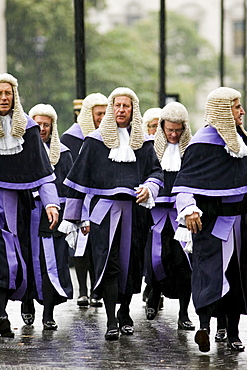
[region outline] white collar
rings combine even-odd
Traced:
[[[244,142],[242,137],[238,133],[237,138],[237,139],[240,145],[240,149],[238,153],[232,152],[226,144],[225,147],[224,147],[227,152],[228,153],[233,157],[240,158],[244,158],[242,157],[247,156],[247,147]]]
[[[121,162],[135,162],[136,158],[135,154],[133,150],[129,145],[129,141],[130,137],[127,128],[119,128],[118,126],[118,130],[120,145],[116,148],[112,148],[110,151],[108,158],[112,160],[112,161]]]
[[[22,144],[24,143],[24,139],[22,137],[20,138],[16,138],[11,135],[11,131],[12,121],[11,117],[9,114],[5,116],[1,116],[1,121],[4,132],[4,136],[0,138],[0,155],[11,155],[20,153],[23,149]]]
[[[161,165],[162,169],[167,171],[170,172],[176,172],[180,170],[181,164],[181,156],[179,146],[179,144],[173,144],[168,142],[166,147],[165,151],[161,160]]]

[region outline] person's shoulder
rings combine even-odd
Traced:
[[[190,146],[194,144],[203,144],[220,145],[224,146],[225,144],[224,140],[222,139],[217,131],[214,127],[207,125],[198,130],[192,138],[188,146]]]
[[[89,134],[85,137],[85,143],[88,139],[92,140],[90,139],[94,139],[98,141],[103,142],[102,136],[101,135],[99,127],[98,129],[96,129]]]
[[[36,126],[37,127],[39,126],[32,118],[25,113],[25,115],[27,119],[27,121],[26,130]]]
[[[67,146],[60,142],[60,153],[63,153],[69,151],[70,153],[70,150]]]
[[[150,134],[152,135],[150,135],[146,133],[144,133],[144,142],[148,142],[149,141],[154,142],[154,135]]]
[[[79,124],[76,121],[72,126],[67,129],[61,136],[62,139],[64,135],[68,135],[73,136],[82,140],[84,140],[84,137],[81,129]]]

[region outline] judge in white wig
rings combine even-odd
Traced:
[[[0,180],[1,184],[0,195],[0,211],[1,215],[0,227],[1,231],[0,236],[1,243],[0,258],[1,270],[0,287],[0,335],[13,338],[14,334],[11,330],[6,309],[8,299],[22,300],[27,290],[27,272],[31,274],[26,263],[31,259],[29,245],[29,233],[30,227],[29,222],[32,205],[30,192],[32,188],[37,187],[48,217],[49,225],[52,230],[58,221],[58,215],[59,201],[54,183],[55,177],[39,135],[39,128],[23,111],[18,92],[18,83],[15,77],[7,73],[2,73],[0,77],[0,116],[1,120],[0,129]]]
[[[105,113],[105,109],[108,103],[108,101],[107,97],[100,93],[92,93],[87,96],[83,101],[82,109],[81,110],[79,115],[77,119],[78,124],[79,124],[81,129],[84,136],[86,136],[97,128]]]
[[[107,97],[100,93],[92,93],[85,97],[83,101],[81,109],[76,122],[67,130],[61,135],[60,141],[70,149],[73,157],[73,161],[75,161],[77,157],[85,137],[96,129],[99,125],[105,113],[106,107],[108,103]]]
[[[49,146],[48,152],[50,161],[53,166],[57,164],[59,160],[60,156],[60,143],[58,131],[57,126],[57,114],[54,108],[49,104],[37,104],[31,108],[29,112],[29,116],[35,120],[35,116],[45,116],[50,117],[51,121],[51,128],[50,133],[48,139],[50,143]]]
[[[69,221],[78,219],[85,220],[82,210],[82,199],[88,194],[93,195],[90,206],[90,234],[95,272],[95,281],[94,292],[103,298],[107,316],[107,331],[104,339],[111,340],[119,339],[119,331],[125,335],[133,335],[134,331],[133,321],[129,312],[132,295],[140,292],[143,272],[143,253],[149,226],[147,222],[149,210],[143,207],[151,208],[159,189],[163,184],[163,174],[153,147],[153,141],[144,135],[138,97],[131,89],[124,87],[119,87],[110,94],[106,111],[99,128],[86,137],[80,153],[65,182],[71,189],[68,196],[72,199],[67,199],[64,218]],[[121,304],[116,316],[115,310],[118,299]],[[86,225],[82,230],[84,233],[88,232]]]
[[[181,168],[174,183],[173,192],[177,193],[176,198],[178,213],[178,222],[192,233],[193,249],[192,292],[193,302],[200,321],[200,327],[195,336],[195,341],[198,345],[201,352],[208,352],[210,348],[210,325],[211,317],[218,313],[227,315],[227,336],[228,346],[234,351],[244,351],[244,346],[239,337],[239,322],[241,313],[246,314],[246,256],[244,247],[246,243],[246,218],[241,216],[246,213],[247,155],[247,136],[242,124],[242,118],[245,112],[241,104],[241,95],[239,91],[228,87],[219,87],[208,94],[205,110],[205,119],[207,124],[196,132],[185,152]],[[183,241],[181,233],[178,238]]]
[[[178,315],[178,329],[187,330],[194,330],[195,328],[188,316],[188,309],[191,293],[191,283],[190,278],[191,272],[191,268],[188,256],[184,251],[182,246],[178,241],[174,240],[174,235],[178,225],[176,221],[177,214],[175,202],[176,198],[172,193],[172,187],[177,174],[181,166],[181,158],[188,143],[191,138],[191,135],[187,110],[181,103],[175,102],[170,102],[161,111],[158,128],[154,140],[154,147],[164,173],[164,188],[160,189],[158,196],[155,201],[155,208],[151,209],[154,225],[152,228],[152,238],[150,238],[147,245],[147,249],[149,257],[146,261],[146,283],[152,287],[152,289],[146,302],[146,315],[148,320],[153,320],[158,312],[161,293],[170,298],[178,298],[180,307]]]
[[[151,108],[147,110],[146,110],[143,115],[143,124],[144,132],[148,134],[149,135],[153,135],[155,134],[157,129],[160,116],[162,109],[160,108]]]
[[[32,211],[31,218],[31,243],[33,255],[33,266],[35,281],[32,286],[35,286],[35,291],[32,295],[29,291],[29,296],[34,298],[44,306],[43,315],[42,319],[44,330],[57,330],[57,325],[54,319],[54,307],[72,297],[73,290],[70,275],[68,263],[68,245],[65,239],[65,235],[60,233],[55,228],[54,233],[47,228],[47,222],[42,210],[43,208],[37,193],[34,190],[35,207]],[[61,219],[67,193],[67,189],[63,182],[72,166],[72,157],[69,149],[60,143],[57,128],[57,114],[54,108],[49,104],[41,104],[36,105],[30,109],[29,116],[40,125],[40,135],[49,157],[51,163],[54,167],[54,172],[56,176],[55,182],[60,200],[61,209],[60,213]],[[29,299],[22,303],[22,318],[27,325],[33,324],[34,318],[34,308],[33,299]],[[29,307],[33,307],[32,312],[25,313]],[[38,278],[40,275],[42,279]]]

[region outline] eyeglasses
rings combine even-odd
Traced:
[[[148,128],[156,128],[159,126],[156,124],[148,124]]]
[[[6,97],[9,97],[13,95],[14,94],[10,91],[0,91],[0,96],[1,98],[4,94]]]
[[[170,129],[165,127],[164,129],[167,133],[171,134],[172,133],[180,134],[185,130],[183,129]]]
[[[51,124],[47,123],[38,123],[40,127],[47,128],[51,127]]]

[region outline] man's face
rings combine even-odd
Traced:
[[[132,102],[130,98],[126,96],[119,96],[114,99],[113,107],[114,111],[115,122],[116,121],[118,126],[122,128],[127,127],[128,127],[131,121],[132,117]]]
[[[96,105],[98,106],[94,106],[92,110],[93,119],[95,128],[97,129],[99,126],[104,115],[105,115],[106,109],[106,105]]]
[[[157,130],[158,124],[159,119],[157,118],[153,119],[150,123],[149,121],[147,128],[148,126],[148,133],[149,135],[153,135],[155,134]]]
[[[13,95],[13,90],[11,84],[7,83],[0,83],[0,115],[3,116],[7,115],[12,108],[13,100],[14,96]]]
[[[40,135],[43,142],[46,143],[50,138],[52,127],[52,121],[51,117],[40,115],[36,115],[33,119],[39,124],[40,128]]]
[[[242,123],[242,117],[245,113],[244,109],[243,108],[239,99],[235,99],[234,102],[234,104],[231,109],[232,109],[232,113],[235,121],[236,126],[241,125]]]
[[[179,141],[181,136],[184,129],[183,124],[181,123],[174,123],[166,120],[164,121],[163,122],[162,127],[168,142],[173,144],[177,144]]]

